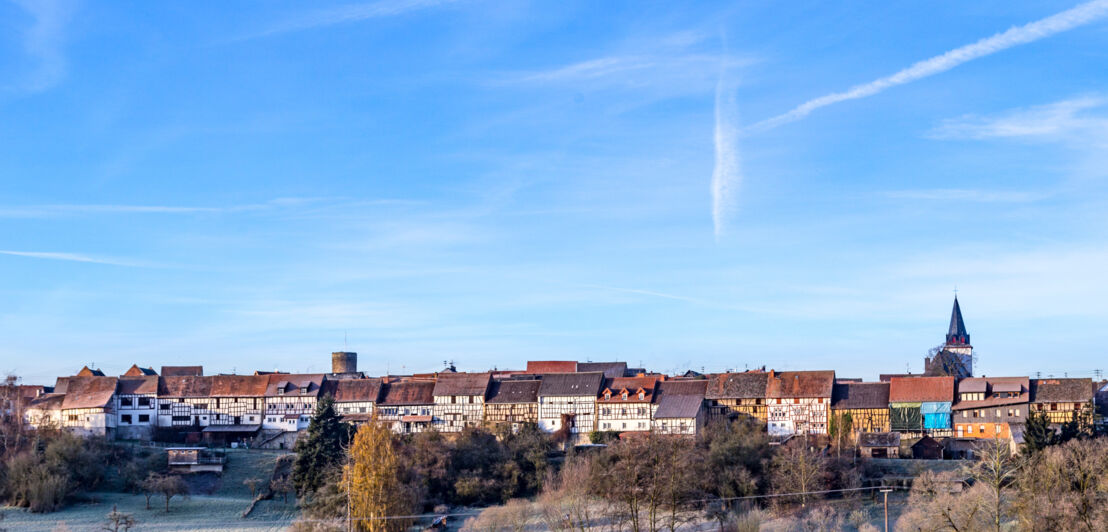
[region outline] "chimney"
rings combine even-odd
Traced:
[[[768,377],[769,379],[773,379],[775,376],[775,371],[772,369],[771,368],[768,372]]]

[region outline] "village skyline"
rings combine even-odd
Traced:
[[[346,348],[361,353],[367,371],[434,371],[447,359],[472,370],[505,367],[525,359],[623,360],[667,371],[821,367],[866,377],[919,368],[926,350],[940,343],[952,293],[959,289],[984,373],[1093,375],[1108,344],[1108,224],[1106,68],[1108,2],[887,6],[857,4],[789,5],[703,1],[675,6],[578,2],[501,4],[485,1],[380,1],[367,4],[147,6],[143,9],[63,1],[1,3],[0,15],[10,30],[0,41],[0,336],[0,368],[37,383],[89,363],[108,369],[182,358],[222,372],[272,368],[308,371],[316,354]]]

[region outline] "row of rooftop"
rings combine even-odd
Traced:
[[[849,411],[856,432],[897,431],[919,435],[982,437],[995,435],[1017,438],[1029,412],[1036,409],[1050,413],[1052,422],[1061,423],[1094,409],[1096,394],[1104,385],[1088,379],[1034,379],[1027,377],[976,377],[885,375],[879,383],[836,377],[835,371],[753,371],[669,376],[629,367],[624,362],[530,361],[525,369],[466,373],[449,369],[443,372],[398,376],[368,377],[354,370],[351,353],[343,353],[342,373],[296,374],[257,371],[252,375],[205,375],[201,366],[163,366],[160,371],[135,365],[117,377],[86,367],[72,376],[58,377],[53,387],[32,387],[26,413],[32,426],[50,423],[88,432],[130,438],[149,438],[156,427],[204,433],[206,437],[248,440],[264,439],[286,446],[306,427],[318,398],[332,396],[338,413],[352,422],[365,422],[375,417],[403,433],[434,429],[449,432],[480,424],[534,423],[544,430],[579,438],[591,431],[695,433],[713,418],[751,417],[765,423],[771,435],[828,434],[832,418]]]

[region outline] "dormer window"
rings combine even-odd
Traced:
[[[638,399],[640,400],[644,400],[645,398],[645,392],[641,390],[638,393]]]
[[[624,400],[627,400],[628,398],[628,394],[627,390],[623,390],[621,394],[621,398]]]
[[[604,395],[605,400],[610,400],[611,398],[611,391],[609,390],[605,390]]]
[[[308,394],[309,392],[309,387],[308,385],[304,385],[300,387],[300,393],[304,395]]]
[[[277,389],[277,394],[280,395],[284,395],[285,391],[286,390],[282,387]]]

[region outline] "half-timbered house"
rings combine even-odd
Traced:
[[[1033,412],[1045,412],[1051,425],[1060,425],[1076,419],[1090,423],[1092,422],[1094,391],[1094,386],[1091,379],[1073,378],[1048,378],[1046,379],[1030,379],[1030,402],[1029,409]]]
[[[654,403],[652,429],[656,433],[692,436],[700,431],[707,419],[707,413],[704,404],[708,381],[703,379],[678,379],[657,382]]]
[[[434,424],[441,432],[459,432],[466,427],[478,426],[482,421],[484,412],[484,404],[488,391],[491,373],[441,373],[436,376],[435,385],[433,389],[434,405],[433,414],[435,419]]]
[[[435,385],[434,381],[409,381],[405,382],[390,382],[383,384],[381,401],[375,406],[378,420],[389,424],[394,432],[404,434],[426,431],[430,429],[433,423],[434,397],[433,393]]]
[[[560,431],[568,437],[570,441],[581,439],[595,428],[595,417],[596,399],[603,381],[603,374],[598,372],[590,373],[548,373],[543,375],[538,395],[539,403],[539,428],[550,433]]]
[[[118,381],[118,387],[115,399],[115,409],[117,413],[117,437],[124,439],[149,439],[158,423],[157,398],[159,377],[155,375],[123,376]]]
[[[832,395],[830,423],[835,432],[841,431],[844,435],[851,434],[856,440],[856,435],[862,433],[880,433],[889,432],[890,422],[889,403],[890,383],[835,382]]]
[[[262,422],[262,429],[279,429],[289,432],[295,432],[306,428],[312,415],[321,392],[324,379],[323,374],[282,374],[278,373],[257,377],[269,379],[265,392],[265,412]]]
[[[768,375],[765,371],[750,371],[739,373],[728,373],[709,375],[706,393],[709,420],[716,420],[746,417],[756,419],[763,423],[767,423],[768,415],[766,400],[766,386]]]
[[[59,427],[63,426],[63,421],[61,413],[61,409],[65,395],[61,393],[46,393],[32,399],[24,410],[24,420],[30,425],[36,428],[53,427]]]
[[[913,436],[931,435],[933,437],[950,436],[952,431],[951,420],[951,408],[954,398],[955,378],[951,376],[913,376],[911,377],[894,377],[889,380],[890,427],[892,431]]]
[[[828,430],[829,411],[834,381],[834,371],[801,371],[777,372],[770,370],[767,375],[768,431],[771,436],[803,435],[808,434],[827,434]]]
[[[183,430],[193,429],[198,432],[200,428],[208,425],[210,412],[209,408],[211,404],[210,394],[211,388],[211,378],[202,376],[163,376],[159,379],[158,402],[158,426]]]
[[[69,379],[61,407],[60,415],[63,427],[84,435],[113,436],[117,422],[115,407],[115,397],[118,381],[116,377],[93,376],[95,377],[73,377]]]
[[[323,395],[330,395],[334,400],[334,409],[345,421],[358,424],[371,420],[374,413],[374,409],[379,400],[382,387],[382,380],[374,377],[369,379],[352,379],[330,380],[325,381]]]
[[[497,379],[490,382],[489,394],[484,406],[484,422],[492,426],[509,425],[513,432],[517,431],[525,424],[538,424],[538,392],[542,381],[535,379],[511,379],[503,380]]]
[[[602,389],[596,400],[597,430],[623,432],[650,432],[655,388],[660,379],[660,376],[644,376],[640,377],[628,377],[606,378]]]
[[[266,400],[265,396],[268,380],[265,376],[241,375],[217,375],[210,378],[209,424],[201,430],[205,441],[218,444],[229,444],[235,442],[248,442],[257,437],[262,426]]]
[[[1011,438],[1014,431],[1022,434],[1022,429],[1026,421],[1030,399],[1030,379],[1026,377],[983,377],[962,379],[957,385],[957,402],[952,406],[955,437],[991,439],[995,437],[1004,439]]]

